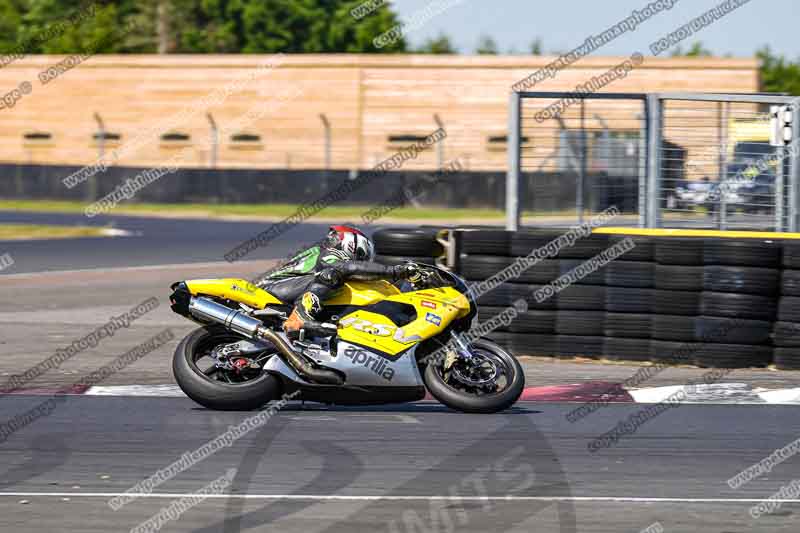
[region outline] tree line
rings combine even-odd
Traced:
[[[453,54],[460,53],[448,35],[441,33],[413,48],[403,36],[380,48],[373,45],[373,38],[401,24],[400,18],[388,2],[373,2],[378,6],[361,18],[352,14],[365,0],[105,0],[0,0],[0,52],[6,54],[22,50],[28,54],[67,54],[91,51],[102,53],[402,53]],[[762,91],[800,95],[800,60],[787,59],[764,47],[755,54],[761,65]],[[482,35],[474,48],[477,54],[493,55],[500,53],[498,46],[490,36]],[[687,50],[675,49],[672,56],[708,56],[712,53],[700,43],[696,43]],[[541,39],[535,39],[523,53],[512,50],[506,53],[544,54]]]

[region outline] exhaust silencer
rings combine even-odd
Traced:
[[[190,300],[188,308],[191,314],[202,321],[219,323],[233,331],[251,339],[265,340],[271,342],[284,357],[287,363],[291,365],[300,375],[313,382],[329,385],[343,385],[344,379],[334,371],[314,367],[306,358],[296,352],[286,340],[279,334],[265,327],[262,322],[237,310],[227,307],[204,297],[194,297]]]
[[[259,327],[263,327],[263,323],[256,319],[245,314],[239,310],[235,310],[206,298],[200,297],[192,297],[189,303],[188,309],[192,315],[201,320],[220,323],[229,329],[250,338],[255,338]]]

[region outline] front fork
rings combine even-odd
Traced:
[[[448,352],[444,362],[444,369],[448,371],[458,358],[461,358],[468,361],[472,359],[473,356],[469,349],[469,344],[464,340],[463,336],[453,331],[450,331],[451,337],[455,349]]]
[[[456,351],[458,355],[466,359],[472,359],[472,354],[469,349],[469,344],[464,340],[462,336],[454,331],[450,332],[455,345]]]

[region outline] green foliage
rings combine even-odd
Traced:
[[[26,53],[44,53],[49,54],[94,51],[111,53],[122,51],[124,47],[124,26],[117,4],[85,4],[77,1],[49,0],[28,1],[14,0],[0,0],[0,50],[7,52],[21,46]]]
[[[26,10],[24,9],[23,2],[11,0],[2,0],[0,3],[0,51],[10,53],[20,39],[19,31],[22,26],[22,17]]]
[[[498,48],[496,42],[489,36],[484,35],[479,38],[479,42],[476,51],[477,54],[482,55],[498,55]]]
[[[765,46],[756,53],[756,57],[761,61],[760,68],[762,90],[766,92],[787,93],[794,96],[800,96],[800,61],[796,62],[789,61],[782,56],[778,56],[772,53],[769,47]]]
[[[440,33],[437,37],[429,39],[415,51],[419,53],[436,54],[456,54],[459,52],[452,43],[449,37],[443,33]]]
[[[530,48],[530,55],[543,55],[543,46],[542,41],[539,37],[531,43]]]
[[[671,57],[708,57],[713,55],[711,51],[703,46],[702,42],[695,42],[685,53],[680,45],[671,53]]]
[[[359,21],[349,13],[364,0],[121,0],[96,2],[92,15],[74,23],[69,20],[80,10],[81,2],[74,0],[0,0],[0,51],[9,52],[22,43],[28,53],[74,53],[90,50],[99,43],[98,51],[108,53],[151,53],[157,51],[159,19],[162,13],[167,27],[166,39],[170,53],[321,53],[325,52],[360,53],[388,53],[405,51],[406,44],[403,38],[377,49],[371,41],[400,23],[396,15],[386,3]],[[136,24],[132,32],[120,30],[127,24]]]

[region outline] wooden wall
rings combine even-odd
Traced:
[[[98,130],[92,114],[100,113],[108,131],[122,135],[121,146],[147,131],[153,131],[135,150],[126,150],[117,161],[119,165],[156,166],[186,148],[185,166],[208,166],[210,128],[205,112],[210,112],[223,132],[217,166],[237,168],[323,168],[323,127],[318,114],[325,113],[332,124],[332,167],[337,169],[368,168],[394,151],[388,135],[425,135],[436,129],[434,114],[438,114],[446,125],[445,157],[463,157],[470,170],[496,170],[506,168],[506,152],[487,146],[488,136],[506,134],[508,97],[511,85],[552,61],[554,57],[514,56],[345,55],[295,55],[278,58],[279,68],[258,70],[271,56],[254,55],[154,56],[96,56],[43,85],[36,76],[64,56],[31,56],[0,69],[0,97],[29,80],[33,89],[11,108],[0,109],[0,162],[87,164],[95,160],[99,149],[91,137]],[[645,63],[607,89],[614,92],[696,91],[757,92],[759,81],[755,59],[681,58],[672,59],[646,58]],[[621,62],[624,57],[587,58],[537,86],[536,90],[569,90]],[[259,74],[218,103],[197,105],[205,96],[253,73]],[[435,150],[430,150],[405,165],[408,169],[435,168]],[[158,135],[171,130],[191,135],[190,142],[163,144]],[[229,140],[232,133],[260,134],[262,141],[240,147]],[[25,133],[48,132],[52,139],[24,141]],[[245,128],[235,125],[248,112],[260,115]]]

